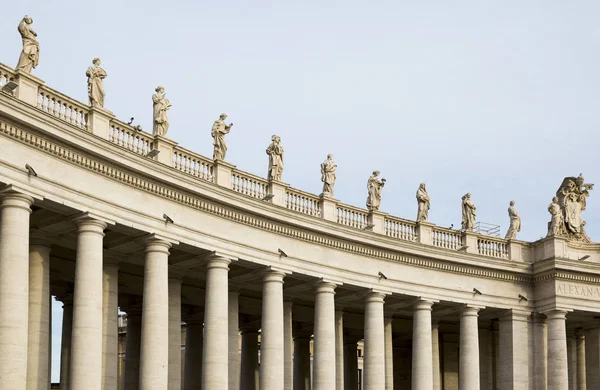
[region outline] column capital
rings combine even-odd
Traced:
[[[478,317],[478,313],[480,310],[485,308],[485,306],[481,306],[466,304],[468,305],[464,305],[461,309],[461,314],[460,312],[461,317],[473,316]]]
[[[578,328],[576,329],[575,330],[575,336],[579,339],[585,339],[585,333],[583,328]]]
[[[413,310],[425,310],[432,311],[432,307],[434,303],[437,303],[433,300],[432,300],[420,298],[419,299],[415,301],[413,306]]]
[[[169,255],[169,250],[173,244],[171,242],[162,238],[152,234],[145,239],[145,253],[157,252]]]
[[[103,251],[103,266],[107,268],[111,268],[116,267],[118,270],[120,261],[120,256],[114,252],[106,251],[107,250]]]
[[[179,280],[181,283],[183,276],[184,276],[189,272],[188,270],[183,268],[176,265],[170,265],[169,268],[169,280]]]
[[[9,184],[0,190],[0,198],[9,198],[24,201],[29,203],[29,205],[33,204],[34,200],[41,200],[45,197],[41,194],[24,188],[18,185],[13,184]]]
[[[516,309],[509,309],[503,313],[499,316],[499,320],[500,322],[507,321],[515,321],[528,322],[529,317],[531,316],[531,312],[529,311],[522,310]]]
[[[262,281],[263,279],[263,282],[279,282],[283,283],[283,279],[292,272],[277,267],[269,266],[264,270]]]
[[[50,241],[48,238],[47,234],[37,229],[30,229],[29,236],[29,244],[31,248],[32,246],[39,247],[44,247],[50,249],[50,245],[51,245]]]
[[[34,198],[27,194],[20,192],[16,192],[11,189],[6,189],[0,192],[0,209],[9,208],[19,208],[25,210],[30,213],[32,212],[30,207],[34,202]]]
[[[338,285],[338,284],[332,281],[322,278],[315,283],[315,292],[316,294],[325,293],[335,294],[335,290]]]
[[[379,302],[383,303],[387,295],[391,295],[391,293],[387,291],[373,289],[369,289],[367,293],[366,292],[365,301],[368,302]]]
[[[571,311],[560,309],[552,309],[544,312],[548,320],[566,320],[566,315]]]
[[[546,317],[544,314],[536,312],[533,312],[532,314],[532,318],[534,323],[542,324],[546,322]]]

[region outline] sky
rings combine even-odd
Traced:
[[[14,68],[22,46],[16,27],[25,14],[32,16],[41,47],[40,63],[33,73],[54,89],[87,103],[85,71],[94,57],[100,57],[107,74],[105,107],[126,122],[131,117],[147,131],[152,130],[152,92],[162,84],[172,105],[168,137],[201,155],[212,156],[211,124],[224,112],[235,125],[228,137],[227,161],[246,171],[266,177],[268,160],[265,150],[272,134],[280,135],[285,152],[284,183],[315,194],[321,193],[320,164],[330,152],[338,166],[335,197],[345,203],[365,208],[367,178],[376,168],[386,180],[380,211],[414,221],[417,208],[415,193],[420,182],[426,183],[431,199],[430,221],[441,226],[461,226],[461,195],[471,192],[479,221],[500,225],[502,237],[508,226],[507,204],[513,199],[523,222],[518,238],[532,242],[547,234],[548,206],[564,177],[583,174],[589,183],[600,182],[598,149],[600,117],[600,25],[597,20],[599,1],[433,1],[381,0],[376,2],[319,0],[289,1],[104,1],[100,2],[24,0],[5,4],[0,29],[0,61]],[[583,215],[591,239],[600,240],[600,196],[594,190]],[[53,352],[59,357],[61,308],[53,305]],[[58,381],[58,363],[53,364],[53,381]]]

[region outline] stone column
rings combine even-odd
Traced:
[[[576,340],[574,332],[567,332],[567,356],[568,376],[569,390],[577,390],[577,351]]]
[[[433,302],[428,300],[419,300],[415,305],[413,309],[413,329],[412,364],[411,386],[413,390],[431,390],[433,387],[433,355],[432,332],[432,322],[431,317]]]
[[[263,280],[262,324],[261,329],[260,390],[280,390],[284,388],[284,355],[283,296],[283,280],[286,273],[271,269],[265,273]]]
[[[585,330],[585,354],[586,376],[586,385],[591,389],[600,389],[600,322],[597,318],[594,323],[590,328]]]
[[[124,381],[126,390],[139,390],[140,363],[142,315],[141,305],[135,305],[136,306],[127,309],[127,318],[125,356],[125,370]]]
[[[384,319],[384,326],[385,348],[385,365],[386,387],[385,385],[386,390],[394,390],[393,371],[394,366],[393,359],[393,343],[392,326],[393,318],[390,316],[386,316]]]
[[[293,360],[294,368],[294,374],[293,379],[294,381],[293,390],[311,390],[311,372],[310,368],[311,364],[310,348],[311,332],[306,330],[300,330],[295,332],[294,337],[294,356]]]
[[[103,265],[103,288],[102,311],[103,316],[102,329],[103,334],[102,353],[102,389],[116,389],[118,385],[118,272],[119,268],[118,264],[118,260],[105,257]]]
[[[71,350],[72,318],[73,320],[73,298],[72,294],[67,294],[59,299],[63,302],[63,317],[62,322],[61,345],[60,368],[60,390],[70,390],[69,382],[70,376]]]
[[[534,363],[534,386],[535,390],[547,390],[547,335],[546,318],[543,314],[537,313],[533,313],[533,320],[534,344],[534,351],[533,355]]]
[[[181,341],[182,335],[181,320],[181,287],[182,281],[180,277],[173,275],[168,278],[168,357],[168,390],[181,390],[182,386],[182,380]]]
[[[164,240],[153,237],[146,241],[144,272],[144,278],[142,308],[142,324],[140,354],[140,369],[139,386],[140,390],[163,390],[168,388],[169,368],[169,301],[168,260],[171,243]]]
[[[292,302],[288,301],[284,301],[283,305],[284,313],[284,390],[293,390],[293,363],[292,361],[293,353],[292,318]]]
[[[344,387],[344,325],[343,316],[344,312],[340,309],[335,311],[335,333],[336,363],[336,390],[345,390]]]
[[[576,359],[577,381],[577,390],[586,390],[586,366],[585,343],[586,343],[585,336],[582,329],[577,329],[575,333],[576,341]]]
[[[462,390],[479,390],[480,386],[479,379],[479,356],[478,333],[478,312],[481,308],[470,306],[464,306],[461,312],[460,321],[459,378],[459,388]]]
[[[384,325],[384,313],[383,309],[385,293],[371,291],[367,296],[366,301],[364,322],[364,358],[363,362],[364,382],[364,388],[371,390],[385,390],[385,348]]]
[[[241,360],[240,389],[243,390],[259,390],[258,375],[258,329],[250,327],[242,328],[242,339]]]
[[[1,195],[0,238],[0,377],[2,381],[2,387],[8,389],[25,389],[27,384],[28,330],[29,269],[29,220],[31,211],[30,207],[34,200],[29,196],[18,193],[4,192]]]
[[[494,386],[493,376],[494,378],[494,367],[493,344],[491,329],[491,325],[488,321],[484,323],[480,324],[479,333],[479,346],[480,368],[480,386],[485,389],[489,388],[493,390]]]
[[[335,320],[335,304],[334,299],[336,284],[325,281],[319,281],[316,285],[314,328],[313,357],[313,386],[314,390],[334,390],[336,386],[336,369]]]
[[[528,321],[530,313],[510,310],[499,318],[499,342],[501,346],[499,353],[499,360],[498,384],[501,389],[525,389],[529,387],[529,352]]]
[[[50,377],[49,369],[50,351],[50,278],[49,262],[50,246],[35,232],[30,236],[29,259],[29,311],[27,375],[27,390],[47,390]]]
[[[71,356],[70,379],[71,389],[101,390],[102,382],[102,368],[103,324],[102,307],[103,285],[103,232],[107,225],[105,222],[86,217],[77,220],[78,232],[75,272]]]
[[[545,313],[547,318],[548,348],[547,357],[548,355],[548,381],[547,383],[548,389],[557,390],[568,390],[568,374],[567,353],[566,330],[566,317],[567,311],[561,310],[552,310]]]
[[[439,337],[439,323],[437,320],[433,320],[431,324],[432,328],[432,341],[433,381],[433,390],[441,390],[442,383],[441,382],[440,354]]]
[[[229,383],[228,385],[230,390],[240,390],[240,362],[239,339],[239,292],[230,290],[228,300],[228,367]]]
[[[202,389],[203,349],[203,335],[204,329],[203,320],[204,312],[198,312],[186,319],[186,336],[185,359],[184,382],[184,390],[195,390]]]
[[[202,389],[227,390],[228,386],[228,312],[228,275],[230,259],[218,256],[214,256],[208,261],[207,268],[205,301],[203,359],[202,380]]]
[[[356,337],[347,336],[344,341],[344,382],[346,387],[345,390],[361,390],[358,387],[358,367],[357,344],[358,341]]]

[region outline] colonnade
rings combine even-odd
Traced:
[[[143,299],[125,308],[128,314],[125,378],[126,389],[161,390],[199,389],[322,390],[357,389],[356,341],[364,339],[364,388],[371,390],[393,390],[392,320],[384,313],[386,292],[366,289],[364,301],[364,335],[344,335],[344,310],[336,305],[335,292],[340,282],[323,279],[317,280],[313,290],[315,299],[314,329],[292,330],[292,304],[284,301],[283,285],[288,272],[266,265],[262,279],[262,314],[260,322],[260,349],[258,345],[259,326],[240,328],[238,293],[230,289],[228,278],[229,265],[234,259],[216,253],[206,259],[205,309],[187,316],[187,344],[184,363],[180,354],[181,279],[169,273],[169,249],[174,243],[157,235],[150,235],[145,243]],[[50,247],[39,234],[30,234],[29,219],[33,197],[8,190],[1,195],[0,239],[0,379],[5,389],[47,390],[49,381]],[[58,297],[64,302],[61,356],[61,389],[94,390],[117,388],[117,327],[118,263],[103,254],[104,230],[109,222],[85,214],[73,220],[77,226],[76,258],[73,293]],[[499,352],[494,375],[500,389],[525,389],[530,382],[529,368],[532,363],[536,388],[545,381],[548,389],[569,390],[569,361],[565,310],[552,310],[545,313],[546,318],[526,312],[506,310],[499,322]],[[432,317],[433,300],[419,298],[413,302],[412,361],[412,389],[441,389],[438,324]],[[486,363],[481,357],[478,314],[482,307],[464,304],[460,309],[459,386],[461,390],[479,390]],[[596,326],[579,335],[574,347],[577,367],[570,375],[591,388],[600,387],[600,328]],[[314,333],[313,371],[311,375],[309,340]],[[529,352],[530,327],[533,331],[533,353]],[[242,337],[241,355],[237,349],[240,330]],[[186,368],[182,379],[182,363]]]

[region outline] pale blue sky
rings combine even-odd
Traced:
[[[211,157],[210,125],[224,111],[235,124],[228,138],[228,161],[249,172],[266,176],[267,157],[264,151],[273,133],[281,136],[285,152],[284,181],[297,188],[319,194],[321,188],[319,165],[330,152],[338,165],[337,199],[364,208],[367,177],[377,168],[387,180],[381,210],[410,220],[416,218],[415,190],[424,181],[432,198],[431,222],[444,226],[460,226],[460,197],[471,191],[481,221],[498,224],[506,231],[508,202],[513,198],[524,222],[520,239],[535,240],[546,234],[547,206],[564,177],[583,173],[587,181],[600,183],[598,170],[600,54],[600,4],[596,1],[314,1],[279,2],[259,1],[109,1],[14,1],[3,7],[3,22],[0,28],[0,61],[14,67],[22,45],[16,27],[24,14],[32,15],[41,46],[40,66],[33,72],[53,88],[87,103],[85,71],[94,57],[100,57],[109,77],[105,81],[107,107],[125,122],[133,115],[146,131],[151,131],[152,94],[156,85],[164,85],[172,105],[169,137],[189,149]],[[591,238],[600,239],[600,194],[592,192],[584,218]],[[60,308],[53,312],[53,323],[60,325]],[[57,380],[58,364],[54,365],[53,380]]]

